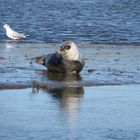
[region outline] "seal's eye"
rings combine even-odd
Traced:
[[[69,45],[65,46],[64,45],[64,49],[68,50],[72,47]]]

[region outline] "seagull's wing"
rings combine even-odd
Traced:
[[[11,29],[11,35],[15,38],[26,37],[24,34],[20,33],[17,32]]]

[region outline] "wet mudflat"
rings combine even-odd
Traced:
[[[79,48],[85,59],[85,66],[79,76],[72,75],[54,74],[47,72],[46,68],[42,66],[35,63],[35,57],[53,52],[54,52],[59,48],[59,44],[24,43],[20,43],[8,41],[8,42],[0,44],[0,76],[1,74],[0,83],[0,88],[14,88],[14,86],[18,88],[27,87],[32,87],[32,84],[35,82],[42,84],[50,85],[54,86],[54,85],[58,84],[58,86],[86,86],[101,85],[136,84],[140,83],[140,46],[128,46],[106,45],[79,45]]]

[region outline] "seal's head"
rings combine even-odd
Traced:
[[[5,29],[9,27],[9,25],[8,24],[4,24],[3,28],[5,28]]]
[[[81,57],[77,47],[75,43],[71,41],[65,41],[60,45],[60,49],[59,52],[63,57],[64,59],[69,60],[74,60],[81,61]]]

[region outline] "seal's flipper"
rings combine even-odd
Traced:
[[[43,55],[44,56],[39,56],[35,58],[35,62],[39,64],[43,64],[42,65],[44,64],[44,60],[45,56]]]

